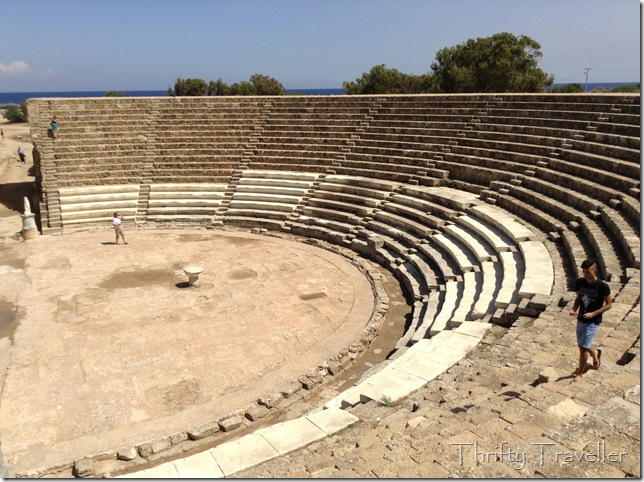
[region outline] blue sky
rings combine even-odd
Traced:
[[[640,4],[638,0],[48,0],[4,0],[0,1],[0,92],[99,90],[166,90],[178,78],[201,78],[207,81],[220,79],[229,84],[247,79],[256,72],[274,77],[287,88],[341,88],[344,81],[353,81],[379,63],[412,74],[427,73],[438,50],[499,32],[527,35],[540,43],[543,57],[538,66],[554,76],[557,83],[585,82],[584,68],[590,68],[589,82],[621,82],[640,81]]]

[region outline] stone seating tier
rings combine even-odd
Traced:
[[[583,130],[568,130],[532,127],[526,126],[514,126],[503,124],[479,123],[474,128],[468,132],[468,138],[474,137],[493,140],[504,140],[508,142],[516,142],[531,145],[546,145],[555,148],[561,147],[564,143],[573,145],[576,149],[603,155],[612,158],[638,163],[640,144],[640,139],[631,137],[603,133],[592,130],[592,126],[588,126]]]
[[[560,119],[537,118],[523,117],[496,117],[487,115],[485,118],[485,123],[502,124],[510,126],[523,126],[543,128],[558,129],[567,131],[576,130],[585,130],[591,121],[589,120],[569,120],[564,118]],[[593,128],[598,132],[636,138],[639,131],[639,127],[631,124],[617,124],[610,122],[600,122],[592,121]]]
[[[609,146],[601,146],[593,145],[577,140],[566,141],[569,148],[562,147],[561,137],[550,142],[545,138],[537,136],[523,137],[516,136],[510,141],[510,135],[504,135],[502,140],[497,140],[492,136],[486,135],[485,139],[469,137],[458,139],[458,147],[480,148],[489,151],[496,151],[507,152],[514,156],[519,153],[523,154],[520,158],[526,160],[529,165],[541,160],[547,160],[551,157],[572,162],[579,166],[586,166],[628,177],[636,178],[638,167],[635,163],[635,158],[639,156],[639,152],[635,150],[626,150]],[[536,143],[517,143],[517,137],[521,140],[530,140]],[[626,161],[619,158],[620,154],[630,159]],[[615,155],[608,157],[599,153],[610,153]],[[586,148],[590,151],[580,150],[581,146]],[[530,163],[531,158],[536,160]]]

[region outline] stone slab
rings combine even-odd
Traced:
[[[485,204],[487,205],[479,205],[471,208],[471,212],[492,224],[509,236],[516,242],[531,240],[535,240],[536,236],[532,231],[517,221],[515,218],[505,211],[494,206]]]
[[[307,445],[326,436],[325,432],[305,417],[300,418],[277,424],[261,431],[261,434],[268,443],[280,454],[284,454]]]
[[[337,408],[331,408],[306,415],[306,418],[316,426],[322,430],[328,435],[335,433],[351,425],[359,420],[355,415]]]
[[[401,361],[396,360],[396,366],[399,370],[423,379],[427,381],[431,381],[446,371],[448,367],[447,365],[436,363],[435,361],[425,358],[421,355],[414,355]]]
[[[223,474],[227,477],[246,468],[253,466],[277,456],[281,454],[265,439],[265,437],[257,433],[244,436],[238,440],[222,444],[210,450],[209,452],[220,468]]]
[[[183,459],[176,460],[174,462],[179,478],[223,478],[224,474],[214,457],[211,450],[208,451],[192,455]]]
[[[525,271],[519,292],[519,296],[523,298],[530,298],[536,294],[550,295],[554,281],[554,277],[553,262],[547,249],[541,241],[524,241],[519,243],[519,248],[524,258]]]
[[[387,401],[393,403],[409,395],[412,391],[409,387],[388,379],[384,378],[369,384],[370,385],[360,392],[361,403],[366,403],[371,400],[379,402]]]

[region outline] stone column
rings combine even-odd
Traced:
[[[22,227],[21,234],[24,240],[37,238],[39,234],[35,220],[35,214],[31,212],[29,201],[27,197],[24,197],[24,214],[21,214],[22,222]]]

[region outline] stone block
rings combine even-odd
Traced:
[[[242,420],[240,416],[236,415],[229,418],[218,423],[222,431],[227,432],[231,431],[237,428],[242,425]]]
[[[544,311],[548,307],[552,301],[551,296],[541,294],[537,294],[531,298],[528,307],[532,309],[540,311]]]
[[[152,444],[150,443],[145,443],[138,446],[138,451],[140,456],[144,458],[147,458],[154,453],[152,449]]]
[[[533,308],[530,308],[530,300],[527,298],[522,298],[516,310],[519,315],[523,316],[534,317],[538,317],[539,311]]]
[[[576,297],[577,296],[573,293],[569,292],[565,294],[559,299],[558,306],[560,307],[564,307],[570,303],[573,302]]]
[[[282,402],[284,398],[283,393],[279,392],[274,393],[268,396],[260,398],[258,402],[263,405],[270,409],[276,406]]]
[[[262,405],[255,405],[246,412],[245,416],[251,421],[256,421],[261,419],[267,416],[271,412],[266,406]]]
[[[553,368],[549,367],[541,371],[535,383],[538,385],[544,383],[553,382],[557,380],[560,375],[558,371]]]
[[[192,479],[205,478],[222,478],[225,476],[210,451],[195,454],[189,457],[175,461],[174,464],[180,478],[188,478]]]
[[[279,455],[276,449],[260,434],[249,434],[235,441],[224,443],[208,451],[213,457],[225,477],[229,476],[239,471],[266,461]]]
[[[122,447],[117,450],[117,459],[129,461],[134,459],[138,456],[138,452],[136,447]]]
[[[424,421],[427,419],[423,416],[419,416],[414,418],[407,421],[406,428],[410,428],[415,429]]]
[[[86,478],[93,477],[94,473],[93,461],[90,459],[81,459],[74,464],[74,472],[75,476],[82,478]]]
[[[179,444],[188,439],[188,435],[187,432],[182,432],[175,434],[170,437],[170,444],[175,445]]]
[[[290,398],[302,389],[302,387],[301,383],[296,382],[292,382],[281,389],[281,392],[286,399]]]
[[[333,376],[339,374],[342,369],[342,364],[336,361],[329,361],[328,364],[327,369],[329,373],[329,374]]]
[[[271,426],[261,432],[261,436],[281,455],[282,455],[307,445],[326,436],[325,432],[305,417],[301,417],[296,419],[291,420]]]
[[[212,422],[200,426],[194,429],[187,431],[188,437],[192,440],[199,440],[219,432],[220,426],[218,422]]]
[[[367,241],[369,248],[373,249],[373,250],[382,248],[384,245],[384,240],[381,238],[377,236],[372,236],[367,239]]]
[[[310,390],[316,385],[314,381],[312,381],[309,377],[305,376],[301,376],[298,380],[304,389],[309,390]]]
[[[640,386],[639,384],[627,390],[624,395],[624,399],[629,402],[639,405],[640,405]]]
[[[571,399],[565,399],[555,405],[547,408],[546,412],[557,416],[567,421],[571,420],[573,418],[578,416],[580,417],[584,415],[588,409],[586,406],[581,405],[577,403]]]
[[[170,448],[171,446],[171,442],[169,438],[163,438],[165,439],[160,439],[152,442],[151,445],[151,449],[153,454],[156,454],[164,451]]]

